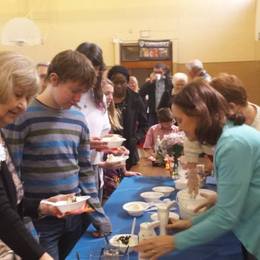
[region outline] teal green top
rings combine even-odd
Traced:
[[[175,239],[176,249],[184,249],[196,245],[205,243],[219,236],[227,231],[232,231],[246,248],[247,250],[260,259],[260,132],[246,125],[238,126],[234,126],[230,124],[226,124],[222,134],[217,143],[215,153],[215,169],[217,181],[217,187],[218,199],[216,205],[206,212],[192,219],[192,227],[175,235]]]

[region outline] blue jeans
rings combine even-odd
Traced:
[[[38,233],[41,246],[56,260],[64,260],[74,246],[86,230],[90,223],[90,221],[87,215],[83,214],[83,215],[72,216],[68,216],[64,218],[60,219],[51,216],[40,219],[33,222]]]

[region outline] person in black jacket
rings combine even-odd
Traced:
[[[162,96],[164,96],[164,102],[168,104],[170,99],[171,99],[171,94],[173,86],[171,80],[168,70],[167,66],[165,64],[161,63],[156,63],[153,69],[153,72],[151,76],[147,81],[141,88],[139,92],[142,98],[146,105],[146,110],[148,117],[148,123],[149,127],[158,123],[157,115],[156,112],[158,108],[162,107],[164,106],[160,105]]]
[[[0,135],[0,221],[0,237],[3,248],[5,244],[9,247],[18,255],[24,259],[29,260],[37,259],[44,260],[49,260],[53,259],[40,246],[25,227],[18,213],[22,213],[21,203],[23,194],[23,190],[21,182],[17,175],[6,145],[7,145],[2,135]],[[23,56],[12,52],[1,52],[0,57],[0,128],[2,128],[8,124],[13,122],[15,118],[24,112],[30,99],[37,93],[39,85],[39,81],[36,70],[32,62]]]
[[[126,169],[128,170],[139,161],[137,146],[138,142],[142,140],[145,136],[148,127],[146,114],[144,104],[139,94],[131,90],[128,86],[128,80],[129,78],[127,69],[121,66],[116,66],[116,70],[113,66],[112,71],[114,73],[109,72],[108,75],[114,83],[114,101],[116,108],[119,113],[120,117],[120,122],[123,128],[115,133],[121,134],[126,140],[123,145],[129,150],[129,158],[126,162]]]

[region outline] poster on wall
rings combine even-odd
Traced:
[[[140,39],[138,42],[139,48],[139,53],[140,59],[149,60],[163,60],[172,59],[172,42],[169,40],[144,40]]]

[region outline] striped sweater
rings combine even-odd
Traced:
[[[9,125],[3,130],[6,140],[9,145],[16,167],[24,184],[25,196],[24,201],[25,213],[35,217],[40,200],[59,194],[77,193],[91,195],[90,203],[94,206],[96,210],[91,216],[94,225],[104,232],[109,232],[111,228],[110,223],[104,212],[97,195],[97,191],[95,181],[95,173],[92,168],[90,161],[90,154],[89,131],[82,113],[74,109],[60,110],[50,108],[35,99],[31,104],[26,112],[16,120],[14,124]]]

